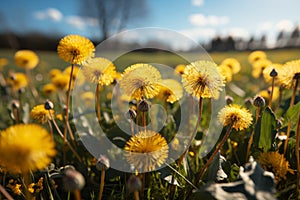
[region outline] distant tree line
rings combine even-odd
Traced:
[[[21,49],[44,50],[56,51],[57,45],[61,37],[61,36],[52,36],[36,32],[20,35],[10,32],[4,32],[0,34],[0,48],[7,48],[16,50]],[[259,38],[252,37],[248,40],[231,37],[233,36],[222,37],[218,36],[213,38],[209,43],[201,45],[208,51],[232,51],[236,50],[241,51],[247,50],[268,49],[267,40],[266,35],[263,35]],[[298,26],[290,33],[280,31],[277,37],[275,46],[270,48],[294,48],[300,47],[300,31]],[[120,43],[111,44],[111,50],[117,50],[126,46],[128,48],[129,44],[132,49],[140,47],[138,43],[129,43],[124,44]],[[161,46],[162,49],[166,48],[167,44],[160,43],[154,46]],[[96,46],[100,41],[93,41]],[[199,49],[196,48],[189,51],[196,51]],[[156,41],[149,41],[149,45]]]
[[[14,33],[10,32],[3,32],[5,33],[0,33],[0,48],[6,48],[16,50],[23,49],[40,50],[44,50],[55,51],[60,38],[58,37],[48,36],[44,34],[40,33],[29,33],[22,35],[18,35]]]
[[[233,38],[232,36],[224,37],[226,38],[218,36],[212,39],[210,43],[203,45],[206,50],[211,51],[226,51],[237,50],[241,51],[246,50],[267,49],[272,48],[293,48],[300,47],[300,33],[299,26],[296,26],[292,32],[291,33],[283,32],[285,31],[280,31],[276,39],[276,42],[274,46],[270,47],[267,44],[267,39],[266,35],[263,35],[259,38],[252,37],[248,40],[241,39],[237,38]]]

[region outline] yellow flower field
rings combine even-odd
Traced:
[[[189,53],[195,60],[189,63],[185,60],[165,52],[155,53],[135,52],[115,60],[110,60],[95,53],[95,46],[89,39],[79,35],[67,35],[57,45],[57,52],[36,52],[32,50],[0,50],[0,185],[0,199],[99,199],[221,199],[225,198],[252,199],[298,199],[300,188],[300,161],[299,148],[300,126],[300,49],[211,53],[212,61],[206,61],[199,59],[197,54]],[[162,63],[171,67],[173,76],[166,77],[156,65],[151,63]],[[220,126],[219,135],[214,136]]]

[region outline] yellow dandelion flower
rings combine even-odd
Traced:
[[[38,193],[44,189],[43,185],[44,177],[41,177],[37,183],[36,186],[37,184],[36,192]]]
[[[28,185],[28,189],[27,189],[32,195],[34,192],[38,193],[44,189],[43,184],[44,179],[42,176],[37,183],[32,183]]]
[[[118,72],[116,72],[116,77],[115,78],[116,80],[120,80],[122,77],[122,73]]]
[[[28,189],[27,189],[32,195],[34,193],[35,189],[33,189],[37,186],[36,185],[35,183],[32,183],[28,185]]]
[[[266,99],[269,99],[270,97],[272,87],[270,86],[268,89],[260,91],[259,94],[261,96]],[[273,93],[272,100],[274,101],[278,99],[280,94],[280,88],[276,86],[273,89]]]
[[[57,114],[56,116],[56,120],[57,118],[58,120],[63,121],[63,115],[61,114]]]
[[[279,77],[279,75],[283,73],[281,72],[283,65],[278,63],[277,63],[273,63],[269,65],[263,70],[263,76],[265,80],[267,83],[271,83],[273,78],[270,75],[271,71],[274,69],[275,69]],[[277,77],[275,77],[275,80],[277,80]]]
[[[252,68],[253,66],[252,76],[256,78],[259,78],[262,74],[264,69],[268,67],[268,66],[273,64],[272,63],[270,60],[266,59],[261,59],[259,60],[254,63],[253,62]]]
[[[232,70],[229,66],[221,64],[221,65],[218,66],[218,68],[221,74],[224,78],[226,82],[231,82],[232,80],[232,74],[233,76]]]
[[[0,58],[0,71],[2,71],[4,66],[8,65],[9,62],[8,59],[4,58]]]
[[[289,168],[289,163],[284,157],[284,156],[277,152],[265,152],[260,154],[257,160],[260,164],[264,170],[273,172],[277,183],[282,180],[284,180],[286,179],[286,175],[288,172],[292,174],[294,174],[293,170]]]
[[[184,72],[186,66],[182,64],[180,64],[176,66],[175,69],[175,74],[180,75],[182,75]]]
[[[161,75],[159,71],[153,66],[149,64],[135,64],[124,70],[122,79],[120,81],[120,86],[122,90],[123,90],[125,95],[129,96],[134,99],[140,100],[143,97],[147,98],[151,98],[155,96],[159,93],[161,81]]]
[[[58,74],[53,78],[52,77],[51,81],[55,86],[58,89],[63,90],[67,88],[69,81],[70,77],[68,75],[64,74]]]
[[[17,66],[29,70],[27,69],[32,69],[36,67],[39,62],[39,58],[36,53],[30,50],[20,50],[16,52],[14,56],[14,59]]]
[[[222,108],[218,114],[219,121],[225,126],[232,124],[232,128],[236,129],[237,130],[241,130],[246,129],[251,125],[252,121],[252,114],[246,109],[241,107],[241,106],[235,104],[231,104],[227,106],[226,105],[223,109]]]
[[[189,156],[194,157],[195,155],[195,153],[193,151],[189,151],[188,155],[189,153]]]
[[[20,189],[22,185],[17,183],[15,183],[15,181],[11,179],[7,185],[7,187],[11,189],[13,192],[15,194],[20,196],[22,193],[21,189]]]
[[[182,76],[182,79],[183,85],[187,92],[194,96],[198,97],[198,98],[202,97],[203,98],[218,98],[219,94],[219,93],[224,85],[224,82],[223,77],[218,69],[216,64],[210,61],[196,61],[186,66],[184,73]]]
[[[50,77],[51,79],[55,77],[57,75],[62,73],[61,70],[57,69],[51,69],[49,72]]]
[[[164,137],[154,131],[148,130],[146,131],[142,131],[131,137],[129,141],[125,145],[124,150],[128,152],[125,155],[128,162],[134,166],[136,170],[141,171],[150,171],[154,170],[156,166],[160,167],[164,164],[168,156],[168,145]]]
[[[179,100],[183,95],[183,89],[180,83],[177,81],[173,79],[163,79],[161,83],[161,88],[159,93],[158,96],[159,97],[167,102],[173,103]]]
[[[85,92],[81,94],[81,97],[84,102],[84,103],[87,107],[91,106],[93,101],[95,101],[95,96],[93,92],[87,91],[89,92]]]
[[[295,84],[294,78],[297,73],[299,76],[300,70],[300,59],[298,60],[294,60],[287,62],[282,66],[281,72],[282,73],[278,74],[278,82],[283,86],[286,88],[293,88]]]
[[[69,62],[72,64],[82,64],[88,59],[94,56],[94,54],[95,48],[92,42],[88,39],[82,36],[78,35],[67,35],[59,41],[59,43],[57,49],[58,54],[60,58],[67,62]]]
[[[45,85],[44,85],[42,89],[42,91],[45,95],[49,95],[55,92],[56,92],[56,87],[53,83],[49,83]]]
[[[49,113],[49,110],[47,110],[44,108],[44,104],[40,104],[42,105],[38,105],[33,108],[30,113],[30,117],[33,119],[38,121],[38,122],[43,124],[47,122],[47,121],[51,119],[51,117]],[[53,117],[54,115],[54,110],[51,109],[50,111],[52,115]]]
[[[139,64],[134,64],[130,66],[125,69],[122,75],[123,76],[129,73],[130,72],[135,71],[133,70],[143,67],[145,67],[149,64],[137,63]],[[154,67],[152,65],[149,66]]]
[[[261,51],[257,50],[259,51],[254,51],[249,54],[248,59],[249,63],[252,64],[259,60],[264,59],[268,58],[267,57],[266,53],[263,51]]]
[[[7,80],[7,83],[11,86],[13,91],[18,91],[19,89],[27,87],[28,84],[28,80],[25,74],[21,73],[12,73]]]
[[[225,65],[229,67],[231,69],[232,73],[232,74],[236,74],[241,70],[241,66],[238,60],[234,58],[228,58],[224,59],[221,63],[221,65]]]
[[[55,144],[47,130],[40,126],[35,124],[17,124],[19,125],[14,125],[1,132],[0,137],[0,162],[2,166],[6,167],[9,172],[14,173],[27,173],[30,171],[34,171],[42,169],[46,167],[51,162],[51,158],[56,154]]]
[[[89,81],[93,83],[99,84],[102,86],[106,85],[110,85],[113,82],[117,75],[115,67],[113,63],[107,59],[99,57],[95,57],[97,58],[90,59],[83,65],[82,72],[85,78]]]

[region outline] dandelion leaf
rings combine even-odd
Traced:
[[[192,199],[203,199],[210,200],[215,199],[219,200],[228,199],[251,200],[275,200],[275,185],[274,176],[272,173],[264,171],[260,165],[260,164],[255,161],[251,158],[249,162],[244,167],[240,167],[239,175],[237,179],[230,183],[215,183],[211,182],[207,183],[204,187],[197,191],[193,194]]]
[[[221,154],[220,156],[220,152],[218,152],[216,156],[214,158],[212,162],[208,168],[207,171],[207,181],[213,181],[218,182],[222,181],[227,178],[227,174],[224,171],[222,167],[222,166],[226,161],[226,160]]]
[[[300,112],[300,102],[298,102],[298,103],[288,109],[286,113],[286,122],[285,120],[286,124],[289,120],[291,123],[291,129],[295,131],[296,129],[296,125],[298,120],[298,116]]]
[[[260,119],[260,128],[257,128],[260,130],[256,130],[256,135],[257,133],[259,134],[258,141],[258,148],[262,149],[265,151],[267,151],[271,149],[275,141],[277,121],[275,115],[272,110],[268,107],[266,107]]]

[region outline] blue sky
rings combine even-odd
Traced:
[[[279,30],[284,30],[288,32],[292,31],[300,22],[299,8],[300,4],[300,0],[171,0],[148,0],[148,16],[131,24],[126,28],[157,27],[171,29],[179,32],[192,38],[197,41],[206,42],[217,35],[225,36],[230,35],[247,39],[252,36],[261,37],[261,34],[266,34],[271,45],[274,41]],[[35,30],[51,34],[64,35],[74,33],[83,35],[90,38],[96,37],[99,35],[97,19],[89,18],[79,15],[80,5],[77,0],[17,0],[5,0],[1,2],[0,11],[2,20],[0,30],[13,30],[22,33]]]

